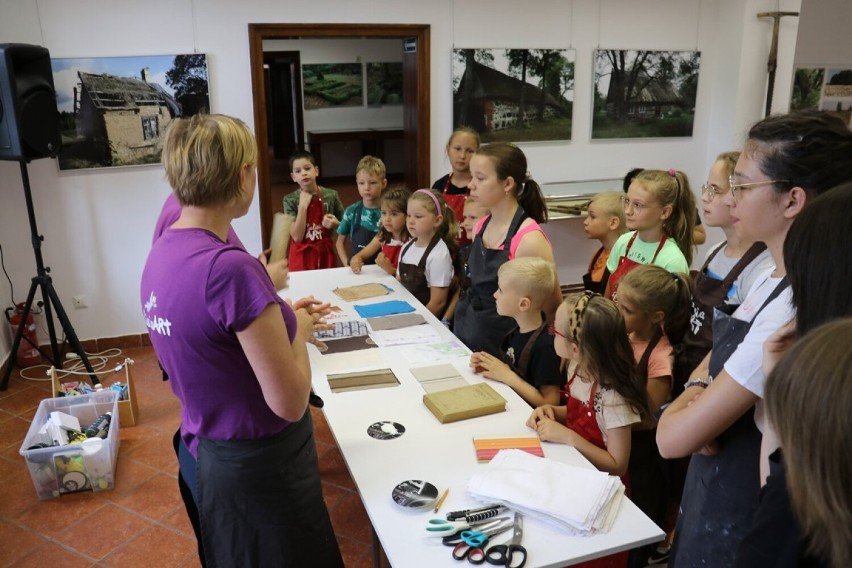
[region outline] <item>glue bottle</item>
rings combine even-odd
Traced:
[[[109,429],[112,412],[108,412],[102,415],[101,415],[90,425],[85,429],[85,433],[88,438],[92,438],[97,437],[102,438],[106,438]]]

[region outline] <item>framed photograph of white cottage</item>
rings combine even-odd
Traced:
[[[60,170],[130,166],[159,163],[165,129],[174,118],[210,111],[206,54],[186,54],[180,55],[118,57],[74,59],[51,59],[59,113],[63,146],[58,161]]]
[[[509,142],[571,140],[574,90],[574,50],[536,49],[456,49],[452,52],[454,127],[469,126],[479,131],[483,142],[502,141]]]
[[[654,51],[597,49],[594,55],[594,103],[592,129],[592,139],[680,137],[692,137],[700,62],[700,51]]]

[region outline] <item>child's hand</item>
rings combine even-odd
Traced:
[[[534,410],[525,424],[530,428],[536,430],[538,423],[542,420],[555,420],[555,413],[553,405],[542,405]]]
[[[384,254],[380,252],[377,257],[375,263],[389,274],[394,275],[396,274],[396,270],[392,263]]]
[[[276,290],[280,290],[287,287],[289,275],[288,266],[288,261],[285,259],[272,263],[268,263],[268,256],[271,252],[271,249],[266,249],[257,257],[265,268]]]
[[[517,376],[508,365],[496,357],[486,352],[478,352],[471,355],[471,366],[476,374],[481,374],[487,378],[489,378],[507,384],[513,381]]]
[[[301,208],[307,208],[312,200],[314,195],[308,191],[300,190],[299,202],[298,207]]]
[[[353,272],[359,275],[363,267],[364,263],[363,259],[360,254],[356,254],[355,256],[351,257],[349,261],[349,265]]]
[[[323,227],[330,230],[338,226],[339,225],[339,221],[336,216],[330,213],[324,215],[322,222]]]
[[[575,445],[578,434],[561,423],[550,419],[545,418],[537,423],[536,430],[541,440],[546,441],[566,444],[571,446]]]

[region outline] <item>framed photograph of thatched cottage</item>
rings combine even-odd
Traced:
[[[186,54],[180,55],[118,57],[75,59],[51,59],[61,126],[62,148],[58,161],[60,170],[130,166],[159,163],[165,129],[174,118],[210,111],[206,54]]]
[[[597,49],[594,54],[594,97],[592,131],[592,139],[680,137],[692,137],[700,62],[700,51],[665,51],[613,50]]]
[[[302,66],[303,81],[304,105],[305,110],[313,110],[336,107],[363,106],[363,72],[361,63],[341,63],[339,64],[307,64]]]
[[[453,127],[468,126],[478,130],[483,142],[505,141],[509,142],[571,140],[574,90],[574,50],[538,49],[471,49],[457,48],[452,51]]]
[[[382,63],[372,62],[366,64],[368,106],[403,105],[403,70],[401,62],[388,62]]]

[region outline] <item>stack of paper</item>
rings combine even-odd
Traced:
[[[593,469],[574,466],[535,456],[517,449],[501,450],[481,472],[473,475],[468,482],[468,489],[474,498],[487,502],[499,502],[526,515],[543,520],[574,534],[589,535],[599,531],[606,532],[611,528],[624,493],[624,487],[619,478]]]
[[[370,333],[370,336],[377,345],[381,347],[389,347],[393,346],[415,344],[419,345],[439,342],[441,338],[440,334],[431,326],[425,325],[417,325],[417,326],[388,330],[374,331]]]

